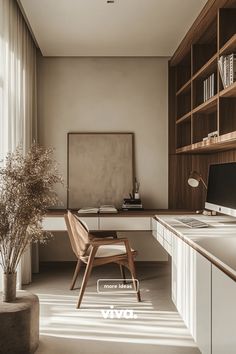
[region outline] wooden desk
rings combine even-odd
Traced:
[[[162,262],[168,260],[168,256],[161,246],[153,239],[151,234],[152,226],[152,219],[157,213],[162,214],[171,213],[171,211],[154,209],[156,210],[130,211],[122,211],[115,214],[78,214],[75,210],[74,212],[84,221],[85,221],[91,231],[111,231],[126,232],[119,237],[128,237],[132,245],[138,252],[137,261],[148,262]],[[61,261],[71,261],[74,259],[72,253],[70,253],[69,239],[67,243],[66,228],[64,217],[66,210],[51,210],[44,219],[43,224],[44,229],[50,231],[55,232],[55,237],[46,247],[42,246],[40,248],[40,259],[42,262]]]
[[[85,222],[89,229],[95,231],[105,230],[120,231],[152,231],[152,218],[157,214],[162,215],[174,213],[175,214],[181,214],[186,213],[191,214],[194,212],[187,211],[182,210],[174,211],[159,209],[150,209],[152,210],[128,211],[120,211],[116,214],[79,214],[75,211],[76,215],[78,215],[81,220]],[[43,229],[49,231],[67,231],[64,219],[64,215],[66,212],[66,210],[50,210],[46,216],[43,221]]]

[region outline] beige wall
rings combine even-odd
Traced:
[[[168,62],[167,58],[52,58],[40,57],[38,61],[38,137],[41,144],[55,148],[55,157],[58,162],[66,184],[67,156],[67,148],[66,141],[68,132],[134,132],[135,138],[135,159],[136,175],[141,184],[140,192],[145,208],[166,208],[168,199],[168,172],[167,139],[168,127],[167,108]],[[66,205],[66,187],[58,189],[59,195],[65,207]],[[148,250],[143,253],[145,259],[150,257]],[[149,249],[153,246],[151,242]],[[146,236],[144,244],[147,240]]]

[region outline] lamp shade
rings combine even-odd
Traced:
[[[198,187],[201,180],[202,179],[200,174],[196,171],[192,171],[189,176],[188,180],[188,184],[192,187],[194,188]]]

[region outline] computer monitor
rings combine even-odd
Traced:
[[[205,206],[206,209],[213,210],[218,212],[236,217],[236,162],[231,163],[217,164],[210,165],[209,172],[208,181],[207,196]]]

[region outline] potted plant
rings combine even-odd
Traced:
[[[3,302],[13,302],[16,297],[16,274],[18,265],[22,255],[28,246],[33,242],[37,242],[44,243],[49,238],[50,234],[42,230],[42,219],[46,212],[48,207],[57,204],[57,196],[53,189],[56,183],[62,183],[61,178],[58,174],[54,160],[52,158],[52,150],[34,144],[24,157],[21,148],[16,149],[15,153],[9,153],[6,158],[3,165],[0,169],[0,262],[4,273],[3,290]]]

